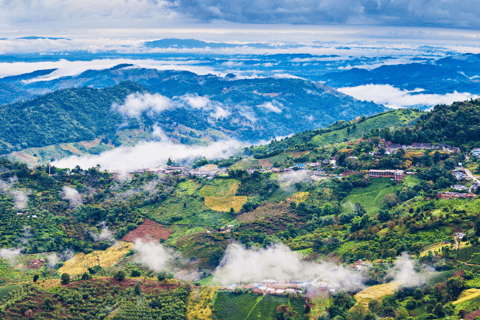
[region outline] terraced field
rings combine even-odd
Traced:
[[[99,265],[103,268],[111,267],[127,254],[134,246],[134,244],[127,242],[120,242],[103,251],[95,251],[86,255],[83,253],[78,253],[73,257],[64,263],[62,267],[58,269],[58,273],[61,274],[66,273],[72,276],[80,275],[88,271],[87,269],[94,266]]]

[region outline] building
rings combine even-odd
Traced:
[[[372,169],[371,171],[370,169],[368,175],[372,178],[394,178],[396,182],[397,181],[402,181],[405,175],[404,171],[402,170],[378,170]]]
[[[440,192],[437,194],[437,198],[442,199],[464,198],[475,198],[476,196],[475,194],[471,193],[467,193],[449,192]]]
[[[451,188],[458,191],[468,191],[468,188],[467,187],[463,185],[455,184],[456,185],[452,185]]]
[[[472,156],[477,157],[475,158],[480,158],[480,148],[474,148],[472,151]]]

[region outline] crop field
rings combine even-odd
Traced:
[[[455,307],[456,312],[463,309],[467,311],[468,312],[472,312],[478,309],[478,307],[480,304],[480,295],[476,295],[475,297],[469,297],[469,299],[466,299],[460,302],[459,301],[460,299],[452,303],[456,306]]]
[[[246,212],[241,214],[237,216],[236,220],[240,222],[252,222],[256,220],[261,218],[265,218],[270,216],[283,213],[287,213],[289,211],[289,207],[287,205],[283,204],[270,203],[266,203],[266,204],[259,207],[252,211]]]
[[[19,255],[18,257],[9,259],[7,260],[0,257],[0,285],[29,281],[32,279],[33,275],[38,274],[40,268],[46,264],[48,265],[47,257],[46,254],[30,254],[26,255]],[[55,271],[52,269],[48,269],[48,273],[43,276],[48,278],[55,276]],[[43,258],[44,262],[38,261]],[[39,264],[34,264],[35,260]]]
[[[192,290],[188,301],[187,318],[189,320],[209,320],[213,319],[213,314],[212,310],[213,308],[212,304],[214,296],[218,289],[218,287],[204,287]]]
[[[398,288],[401,282],[391,282],[389,283],[383,284],[369,287],[358,293],[353,297],[358,301],[356,302],[363,305],[368,308],[368,302],[372,300],[376,300],[380,302],[385,296],[394,294]]]
[[[466,247],[457,251],[457,256],[460,261],[466,262],[472,259],[476,261],[473,263],[477,262],[478,253],[480,253],[480,246],[476,245],[478,246],[474,246]]]
[[[298,203],[305,202],[307,199],[309,195],[309,192],[297,192],[292,196],[286,199],[285,201],[288,203],[293,202]]]
[[[134,246],[132,243],[126,242],[120,242],[103,251],[94,251],[86,255],[83,253],[78,253],[72,258],[64,263],[62,267],[58,269],[58,273],[61,274],[66,273],[72,276],[80,275],[86,272],[88,268],[99,265],[103,268],[111,267],[127,254]]]
[[[451,303],[454,305],[460,304],[460,303],[479,297],[480,299],[480,289],[476,289],[472,288],[474,289],[467,289],[463,291],[459,297],[459,299]]]
[[[189,180],[191,179],[187,180],[178,184],[177,188],[176,193],[182,195],[191,195],[195,194],[200,185],[201,184],[199,184],[193,180]]]
[[[342,213],[346,213],[352,211],[354,207],[355,203],[359,202],[366,209],[367,213],[376,213],[381,208],[384,196],[389,193],[394,193],[401,188],[401,185],[395,186],[391,186],[389,179],[376,178],[371,180],[372,181],[371,185],[365,188],[359,189],[361,188],[355,189],[345,198],[345,201],[342,205]]]
[[[199,192],[202,196],[234,196],[236,193],[241,183],[237,180],[231,179],[217,179],[212,181],[212,184],[204,186]]]
[[[272,296],[271,295],[259,296],[252,294],[241,294],[237,295],[233,293],[225,292],[217,292],[214,301],[214,309],[213,313],[216,319],[221,320],[252,320],[256,319],[267,320],[269,319],[274,320],[276,317],[276,308],[281,304],[290,304],[301,320],[304,315],[303,307],[304,301],[301,299],[290,299],[286,297]]]
[[[247,196],[234,196],[216,197],[206,196],[204,202],[205,200],[205,206],[215,211],[225,212],[229,212],[232,207],[235,212],[239,212],[242,208],[243,204],[244,204],[248,201]]]
[[[144,242],[156,241],[157,242],[162,239],[167,240],[172,232],[159,224],[152,221],[147,218],[142,225],[131,231],[121,239],[121,241],[134,242],[138,239],[140,239]]]
[[[61,285],[61,280],[59,279],[52,279],[48,280],[42,281],[37,282],[38,285],[44,289],[51,289],[57,287]]]

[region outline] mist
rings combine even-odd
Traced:
[[[6,248],[2,248],[4,249],[0,249],[0,257],[4,259],[11,265],[13,265],[20,254],[22,249],[16,249]]]
[[[94,167],[98,164],[104,169],[111,171],[117,170],[123,171],[161,167],[165,166],[169,158],[174,161],[184,159],[193,159],[196,157],[205,157],[208,159],[228,157],[232,155],[240,148],[247,144],[232,139],[215,142],[207,146],[191,146],[180,144],[174,144],[171,140],[163,141],[140,142],[135,147],[128,147],[124,146],[92,156],[72,156],[53,162],[53,165],[60,168],[68,168],[72,169],[78,165],[84,169]]]
[[[111,243],[115,243],[117,241],[116,240],[113,234],[108,228],[103,221],[101,224],[102,228],[100,232],[98,233],[97,233],[90,231],[89,232],[91,236],[94,240],[95,242],[102,241],[107,241]]]
[[[66,186],[65,185],[62,189],[62,198],[67,200],[69,201],[69,205],[71,208],[75,208],[82,204],[82,198],[80,194],[76,189]]]
[[[171,271],[174,267],[174,262],[179,259],[180,259],[180,255],[172,250],[167,248],[160,244],[152,242],[143,243],[140,239],[137,239],[135,243],[135,249],[138,254],[135,261],[155,272],[167,271]]]
[[[17,181],[18,180],[16,176],[12,176],[14,177],[9,178],[9,182],[6,182],[0,179],[0,191],[4,193],[8,193],[13,199],[14,207],[17,209],[22,210],[26,208],[28,203],[28,197],[31,193],[31,189],[13,189],[13,186]]]
[[[421,285],[429,281],[436,273],[433,268],[425,265],[421,266],[419,271],[415,271],[415,262],[405,251],[401,256],[397,257],[394,267],[389,270],[387,274],[387,278],[393,278],[392,282],[399,282],[401,287],[416,287]]]
[[[337,89],[337,90],[360,100],[372,101],[378,104],[382,104],[387,107],[395,109],[400,108],[416,106],[433,106],[439,104],[450,104],[456,101],[464,101],[472,98],[475,99],[480,96],[466,92],[458,92],[448,93],[443,95],[439,94],[428,94],[420,93],[425,90],[419,88],[411,91],[398,89],[390,85],[379,85],[369,84],[355,87],[346,87]]]
[[[275,244],[264,249],[246,249],[242,246],[238,244],[231,244],[227,249],[224,257],[213,274],[213,282],[225,285],[236,283],[245,282],[249,283],[260,282],[265,279],[273,279],[277,281],[287,281],[296,280],[313,282],[314,286],[317,281],[322,280],[346,290],[353,289],[358,289],[363,287],[363,278],[361,274],[329,262],[309,262],[302,260],[302,256],[291,250],[283,244]]]

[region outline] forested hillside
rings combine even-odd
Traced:
[[[32,147],[38,147],[60,143],[95,139],[99,135],[115,132],[122,119],[120,115],[111,112],[112,103],[122,103],[127,95],[136,92],[147,92],[144,88],[132,82],[126,82],[117,86],[103,89],[80,88],[60,90],[28,101],[5,105],[0,108],[0,120],[3,124],[0,128],[0,138],[2,142],[0,153],[7,153],[11,151]]]
[[[400,130],[391,131],[385,129],[380,132],[381,136],[387,140],[400,144],[410,144],[414,142],[444,143],[459,146],[480,146],[480,99],[461,102],[456,102],[450,105],[438,105],[430,112],[423,114],[420,119],[413,128],[404,128]],[[375,131],[373,135],[379,134]]]

